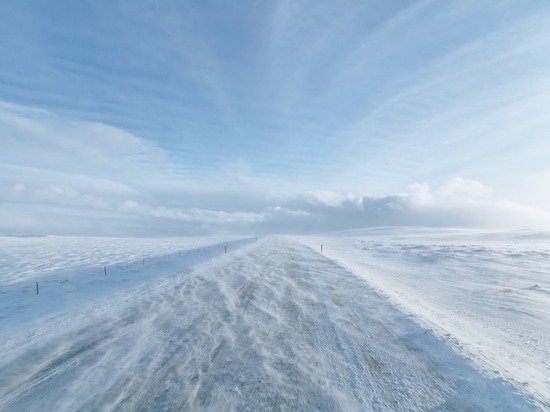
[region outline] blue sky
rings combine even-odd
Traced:
[[[230,1],[54,1],[46,2],[6,0],[0,3],[0,231],[7,233],[98,234],[191,234],[224,232],[319,231],[381,225],[550,227],[550,3],[543,1]]]

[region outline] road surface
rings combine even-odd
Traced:
[[[317,252],[287,237],[268,237],[198,267],[173,279],[147,287],[110,309],[76,316],[62,327],[53,321],[10,355],[0,355],[0,411],[83,410],[355,410],[392,411],[407,410],[534,410],[529,400],[516,393],[511,385],[483,376],[430,332],[421,328],[371,289],[367,283]]]

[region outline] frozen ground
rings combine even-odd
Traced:
[[[222,238],[110,238],[48,237],[0,237],[0,344],[10,336],[7,332],[19,328],[27,328],[30,323],[42,322],[44,317],[72,311],[99,298],[119,299],[117,293],[125,294],[134,287],[181,273],[199,263],[224,253],[224,245],[230,250],[251,241]],[[36,281],[40,294],[36,297]]]
[[[406,313],[410,313],[425,328],[433,329],[436,334],[463,355],[473,360],[476,366],[488,376],[504,378],[526,393],[538,399],[542,408],[550,409],[550,234],[546,232],[522,231],[510,233],[470,233],[466,231],[446,231],[399,229],[375,229],[349,232],[334,236],[299,238],[319,252],[321,243],[325,255],[357,274]]]
[[[230,239],[209,237],[201,238],[137,238],[75,237],[40,236],[18,237],[0,237],[0,287],[21,282],[26,282],[36,277],[43,277],[49,273],[55,273],[56,277],[61,273],[66,273],[73,276],[77,274],[81,275],[86,271],[91,273],[94,269],[101,273],[104,266],[124,265],[130,262],[142,262],[142,258],[157,258],[184,251],[194,250],[198,248],[228,241]]]
[[[111,293],[109,288],[87,299],[85,293],[77,295],[86,302],[64,312],[58,308],[50,314],[46,291],[27,304],[41,324],[28,322],[26,327],[17,329],[12,318],[18,313],[0,306],[3,339],[0,343],[0,410],[346,410],[533,410],[544,406],[503,380],[484,375],[429,330],[419,326],[411,316],[399,311],[365,281],[325,256],[293,239],[285,237],[268,237],[257,241],[236,243],[228,255],[218,250],[203,261],[178,270],[185,257],[140,268],[120,267],[121,274],[129,271],[142,280],[151,280]],[[166,267],[167,276],[156,276],[157,269]],[[52,284],[50,292],[62,290],[62,285]],[[18,291],[8,288],[1,299]]]

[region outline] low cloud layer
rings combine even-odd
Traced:
[[[128,191],[112,196],[110,189],[102,193],[82,191],[66,185],[34,185],[18,181],[9,187],[4,184],[0,197],[2,204],[2,233],[80,234],[95,235],[190,235],[218,233],[264,234],[269,233],[311,233],[381,226],[407,226],[497,228],[550,228],[550,212],[509,201],[495,198],[490,189],[475,181],[456,177],[434,191],[426,184],[412,184],[407,192],[380,197],[324,191],[279,195],[274,198],[260,194],[250,194],[256,207],[251,209],[245,198],[238,210],[228,210],[141,203]],[[218,203],[223,204],[229,193],[220,193]],[[239,201],[232,199],[234,209]],[[217,194],[209,193],[210,200]]]
[[[324,192],[321,196],[308,194],[296,196],[292,201],[294,207],[302,207],[314,217],[325,230],[338,230],[372,226],[413,226],[503,228],[550,228],[550,212],[539,208],[531,207],[507,200],[498,199],[493,195],[492,190],[479,182],[458,177],[447,182],[435,191],[426,184],[411,184],[407,192],[380,197],[355,195],[351,193],[334,193],[330,195]]]
[[[550,211],[500,198],[491,189],[478,181],[457,177],[433,189],[427,183],[412,183],[405,192],[379,196],[371,196],[355,192],[328,190],[315,183],[305,188],[276,177],[259,177],[239,168],[222,168],[211,176],[189,178],[178,171],[179,164],[155,143],[108,125],[65,119],[48,112],[0,101],[0,132],[3,136],[0,145],[0,234],[119,235],[192,235],[218,233],[260,234],[273,233],[312,233],[378,226],[409,226],[550,229]]]

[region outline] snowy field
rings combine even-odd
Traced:
[[[44,317],[50,317],[58,313],[66,313],[87,305],[99,298],[116,297],[118,293],[124,294],[137,286],[175,275],[199,263],[224,253],[224,245],[231,249],[251,241],[225,238],[110,238],[48,237],[0,237],[0,332],[27,326],[31,323],[41,322]],[[9,337],[9,333],[1,333],[0,343]],[[37,281],[39,292],[37,297],[36,288]]]
[[[258,239],[174,239],[0,238],[0,410],[366,410],[386,411],[425,410],[542,410],[550,408],[549,351],[550,322],[549,241],[540,234],[475,235],[459,232],[384,231],[346,233],[328,237],[270,237]],[[40,294],[36,296],[35,281],[39,282]]]
[[[319,251],[322,243],[324,254],[361,277],[404,312],[412,314],[421,326],[430,329],[464,356],[473,360],[476,366],[488,376],[504,378],[525,392],[540,400],[541,404],[550,409],[550,233],[532,231],[471,233],[467,231],[415,230],[399,228],[395,229],[377,229],[345,232],[337,236],[300,238],[304,242]]]

